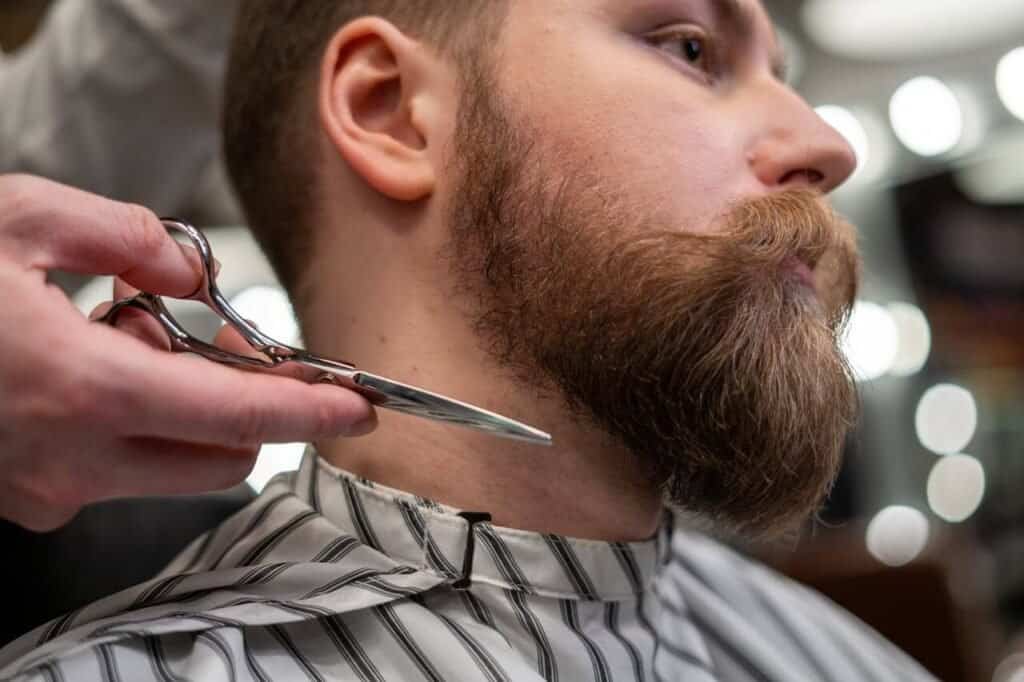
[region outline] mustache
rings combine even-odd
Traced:
[[[462,109],[457,137],[460,167],[459,202],[451,206],[452,239],[447,248],[458,298],[466,305],[467,318],[496,367],[540,395],[556,396],[577,422],[602,431],[618,442],[670,504],[694,513],[723,530],[766,536],[785,531],[817,509],[837,473],[843,440],[857,414],[856,387],[838,347],[838,333],[849,314],[856,292],[859,264],[853,228],[830,209],[819,192],[796,188],[736,202],[707,225],[684,225],[589,167],[576,165],[545,145],[543,130],[535,134],[500,107],[500,98],[475,96]],[[797,287],[791,269],[794,258],[813,268],[816,297]]]
[[[813,267],[830,250],[843,247],[845,242],[841,220],[828,206],[820,193],[805,189],[794,189],[776,194],[750,199],[734,206],[725,216],[726,228],[715,236],[736,244],[747,256],[768,263],[779,263],[786,257],[795,256]]]
[[[736,206],[727,217],[727,227],[720,237],[734,246],[735,254],[727,247],[720,250],[719,257],[745,259],[752,270],[760,269],[767,273],[776,272],[794,258],[806,264],[814,273],[818,294],[823,300],[832,328],[838,328],[846,324],[856,296],[860,277],[860,267],[855,228],[835,212],[820,193],[805,189],[796,189],[747,201]]]
[[[855,228],[832,209],[819,192],[806,189],[793,189],[766,196],[753,198],[733,204],[705,231],[651,230],[639,238],[618,237],[619,243],[603,265],[610,271],[622,272],[626,282],[650,282],[654,272],[665,273],[682,288],[699,287],[707,300],[735,299],[756,290],[761,301],[780,305],[785,297],[786,272],[797,259],[812,270],[819,302],[829,327],[838,332],[847,322],[859,287],[860,267]],[[583,243],[576,234],[571,242],[558,245],[559,250]]]

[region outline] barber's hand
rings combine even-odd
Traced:
[[[38,178],[18,175],[0,177],[0,517],[34,530],[54,529],[69,520],[85,503],[115,497],[191,493],[226,488],[245,479],[262,443],[307,441],[368,433],[377,425],[374,409],[363,397],[337,386],[309,384],[287,377],[245,371],[162,351],[165,341],[151,323],[128,313],[123,330],[88,321],[45,276],[49,270],[118,275],[123,292],[134,286],[160,295],[183,296],[195,291],[200,280],[198,255],[169,236],[155,215],[138,206],[119,203]],[[218,341],[237,348],[237,341],[227,337]]]

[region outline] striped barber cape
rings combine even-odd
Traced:
[[[674,528],[670,513],[655,539],[637,544],[584,541],[493,526],[484,514],[465,513],[349,475],[330,466],[309,449],[298,472],[277,477],[252,504],[191,545],[160,576],[46,624],[0,650],[0,679],[59,681],[297,680],[668,681],[878,681],[933,679],[919,665],[836,605],[701,535]]]

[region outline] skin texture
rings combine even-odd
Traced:
[[[463,87],[456,68],[379,18],[363,18],[336,33],[322,60],[317,106],[321,154],[316,257],[308,272],[304,330],[308,347],[526,421],[551,432],[556,445],[548,450],[393,414],[380,414],[381,429],[360,440],[321,440],[316,444],[327,459],[360,475],[463,508],[489,511],[500,525],[597,539],[628,540],[650,537],[663,507],[663,488],[622,437],[574,410],[555,384],[537,368],[532,381],[526,359],[512,372],[479,328],[479,300],[485,283],[470,281],[452,249],[452,217],[466,184],[460,171],[456,130]],[[750,25],[744,35],[727,28],[710,0],[522,0],[513,2],[493,58],[493,84],[504,106],[529,132],[543,138],[543,153],[528,158],[542,177],[574,177],[584,168],[594,185],[615,193],[602,214],[591,206],[589,215],[624,230],[655,224],[697,235],[723,230],[723,216],[737,204],[796,189],[829,192],[855,168],[852,151],[798,96],[776,78],[777,44],[763,7],[750,0],[737,3]],[[685,28],[688,35],[714,35],[715,66],[687,61],[677,42],[646,40],[667,27]],[[841,306],[828,267],[814,271],[824,309],[833,312]]]

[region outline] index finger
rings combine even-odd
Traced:
[[[58,269],[85,274],[116,274],[135,286],[154,293],[185,297],[195,290],[202,280],[198,255],[193,249],[181,246],[168,233],[156,215],[141,206],[119,202],[41,178],[25,175],[0,175],[0,243],[23,265],[42,270]]]
[[[201,359],[157,351],[137,340],[110,329],[103,328],[112,338],[104,343],[102,350],[108,366],[109,378],[117,383],[118,404],[129,406],[131,413],[119,417],[131,432],[122,435],[145,436],[236,448],[269,442],[304,442],[346,435],[363,435],[376,427],[376,414],[372,405],[358,393],[336,385],[308,384],[289,377],[240,370]],[[111,344],[132,344],[133,352],[112,352]]]

